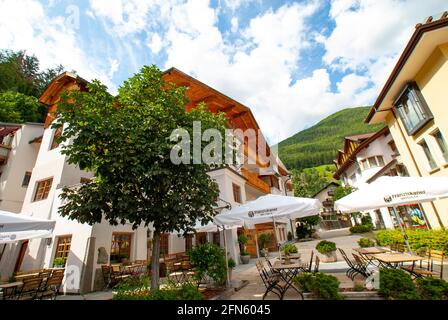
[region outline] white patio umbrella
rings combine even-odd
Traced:
[[[55,224],[55,221],[40,219],[25,215],[26,214],[18,214],[5,211],[0,211],[0,244],[15,242],[20,240],[24,240],[36,238],[51,237]]]
[[[243,223],[245,227],[251,227],[258,223],[274,222],[274,227],[275,235],[278,243],[276,228],[276,221],[283,219],[296,219],[316,215],[320,212],[322,205],[319,200],[315,199],[294,197],[289,196],[268,194],[257,199],[246,203],[238,207],[233,208],[230,210],[217,215],[214,218],[215,223],[221,225],[239,225]]]
[[[379,178],[370,184],[366,184],[362,186],[358,190],[335,202],[335,209],[344,212],[353,212],[377,209],[384,207],[393,207],[408,204],[427,202],[443,198],[448,197],[448,177],[393,177],[385,176]],[[399,223],[409,250],[411,251],[403,225]],[[397,216],[397,221],[400,221]]]

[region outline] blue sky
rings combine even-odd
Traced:
[[[40,59],[43,67],[50,67],[60,63],[87,79],[99,78],[114,93],[123,81],[139,70],[143,65],[156,64],[161,70],[174,66],[225,93],[250,107],[268,140],[272,144],[314,124],[326,116],[343,108],[372,104],[413,31],[415,24],[448,8],[446,0],[309,0],[305,1],[229,0],[94,0],[74,1],[0,0],[0,49],[26,50]]]

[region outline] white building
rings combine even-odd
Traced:
[[[339,151],[338,157],[335,161],[337,168],[334,178],[341,179],[343,185],[348,185],[357,188],[363,184],[372,182],[373,180],[382,175],[406,175],[404,168],[397,164],[396,156],[398,156],[393,138],[390,134],[389,129],[386,127],[377,132],[373,133],[350,136],[345,138],[344,149]],[[377,229],[386,228],[393,228],[395,223],[389,212],[388,208],[380,208],[382,209],[367,211],[371,217],[373,222]]]
[[[74,74],[66,72],[55,79],[38,100],[48,106],[49,110],[44,128],[40,127],[40,134],[28,139],[37,152],[34,162],[27,170],[32,171],[23,201],[21,213],[45,219],[55,220],[56,224],[53,237],[46,239],[34,239],[9,246],[3,257],[0,272],[3,279],[18,271],[52,267],[56,258],[66,258],[66,278],[64,284],[64,292],[87,292],[101,289],[103,285],[101,265],[128,260],[147,260],[151,253],[149,243],[152,234],[151,229],[140,227],[133,231],[131,225],[110,226],[107,221],[91,226],[70,220],[59,215],[58,210],[61,205],[60,193],[63,187],[75,187],[91,178],[92,174],[67,163],[65,155],[61,154],[61,147],[57,142],[57,137],[61,134],[61,130],[51,128],[52,114],[55,110],[60,94],[64,90],[85,90],[87,82]],[[235,206],[268,193],[292,194],[292,185],[286,169],[278,158],[270,155],[271,165],[267,167],[246,164],[238,168],[228,167],[208,173],[219,185],[221,203]],[[220,105],[227,110],[232,125],[237,128],[245,129],[249,127],[259,129],[250,109],[176,69],[170,69],[165,74],[166,80],[189,87],[187,94],[199,91],[194,88],[199,88],[209,98],[195,96],[191,101],[202,101],[211,106]],[[272,223],[258,225],[256,230],[228,230],[226,236],[228,240],[228,253],[239,264],[239,247],[237,241],[238,234],[244,232],[251,237],[247,247],[252,256],[256,256],[255,238],[259,232],[277,232],[280,242],[286,241],[287,233],[290,229],[288,224],[278,223],[275,231]],[[218,233],[198,234],[186,239],[176,234],[163,234],[161,238],[161,255],[181,252],[185,252],[196,243],[207,241],[223,245],[223,237]],[[272,243],[272,249],[276,250],[276,243]],[[260,161],[256,157],[255,164]],[[211,95],[217,99],[210,99]]]

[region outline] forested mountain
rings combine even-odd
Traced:
[[[366,117],[370,107],[356,107],[341,110],[325,118],[315,125],[309,128],[299,132],[279,143],[279,156],[288,169],[300,169],[314,167],[326,164],[332,164],[337,154],[337,150],[342,148],[345,136],[367,133],[376,131],[383,127],[385,124],[375,125],[370,125],[363,123]]]

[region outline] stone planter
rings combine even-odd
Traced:
[[[337,260],[336,250],[331,252],[327,252],[329,253],[322,254],[322,262],[325,263],[329,263],[336,262]]]
[[[250,255],[242,255],[240,256],[242,264],[248,264],[250,260]]]

